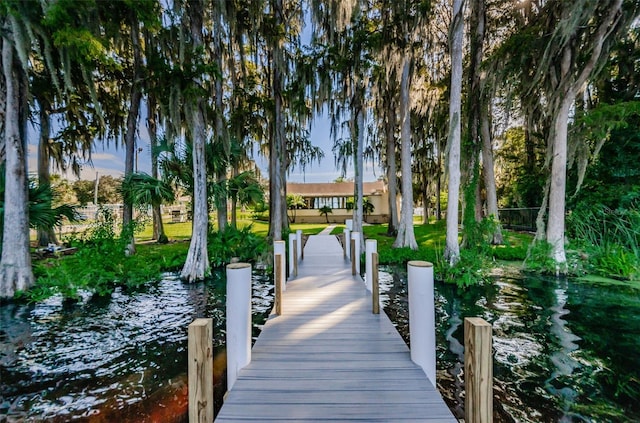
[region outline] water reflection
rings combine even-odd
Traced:
[[[68,304],[55,297],[36,305],[3,304],[0,308],[0,421],[38,420],[59,421],[78,419],[95,422],[108,421],[131,422],[154,421],[183,421],[186,408],[187,326],[196,317],[212,317],[214,321],[214,344],[217,366],[224,369],[224,325],[225,283],[224,272],[217,272],[206,283],[184,284],[174,275],[167,275],[159,282],[134,291],[118,289],[108,298],[84,298],[80,303]],[[272,285],[267,274],[255,273],[253,278],[254,296],[254,331],[257,335],[272,301]],[[217,384],[224,390],[224,379],[218,371]]]
[[[461,291],[454,286],[435,283],[437,330],[438,387],[457,417],[464,417],[463,346],[463,317],[480,316],[492,323],[494,338],[494,402],[496,421],[551,422],[621,422],[640,421],[640,406],[637,400],[640,395],[640,290],[624,285],[612,286],[567,280],[515,277],[501,274],[489,285]],[[408,342],[406,270],[394,267],[383,267],[380,272],[381,296],[386,311]]]

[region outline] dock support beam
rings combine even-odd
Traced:
[[[431,383],[436,387],[436,347],[435,324],[434,283],[433,264],[423,261],[409,261],[407,266],[408,276],[409,318],[411,357],[412,361],[421,366]]]
[[[472,423],[492,423],[493,413],[493,372],[492,349],[492,326],[483,319],[477,318],[465,318],[464,323],[465,354],[464,363],[465,391],[465,422]]]
[[[193,321],[188,327],[188,393],[189,423],[199,423],[212,422],[214,414],[213,401],[213,324],[211,318],[200,318]]]
[[[227,382],[228,391],[231,390],[238,376],[239,371],[251,362],[251,298],[252,294],[251,283],[251,265],[247,263],[235,263],[227,265],[226,270],[227,281],[226,316]]]
[[[275,264],[276,260],[280,260],[280,275],[282,283],[282,290],[285,291],[286,289],[286,246],[285,241],[274,241],[274,272],[275,272],[276,266]],[[278,279],[278,275],[274,273],[274,280],[274,281]]]
[[[373,273],[374,271],[373,266],[372,255],[377,252],[377,240],[368,239],[365,243],[366,256],[365,269],[365,283],[368,291],[372,292],[373,280]],[[375,271],[377,272],[377,268]]]

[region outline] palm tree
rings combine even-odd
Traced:
[[[292,217],[291,215],[290,222],[295,224],[296,216],[296,210],[301,207],[303,207],[307,204],[301,194],[287,194],[286,198],[287,204],[288,209],[293,210]]]
[[[230,178],[227,182],[229,196],[234,206],[232,209],[236,210],[235,204],[239,203],[243,206],[259,204],[264,201],[264,191],[258,180],[253,172],[242,172]],[[237,226],[237,218],[234,212],[231,218],[231,224],[235,229]]]
[[[150,206],[153,208],[158,208],[164,203],[170,203],[174,201],[175,195],[172,186],[166,182],[152,177],[144,173],[134,173],[126,176],[122,183],[122,189],[123,199],[134,206]],[[157,243],[167,243],[168,239],[164,232],[162,221],[160,218],[158,228],[159,235],[157,239]]]
[[[327,205],[323,206],[319,209],[319,213],[320,215],[324,215],[326,219],[326,223],[329,223],[328,216],[329,213],[332,213],[332,208],[329,206],[325,206]]]

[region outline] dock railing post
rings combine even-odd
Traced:
[[[409,261],[407,266],[408,274],[409,320],[411,355],[412,361],[421,366],[431,383],[436,387],[436,350],[435,325],[434,282],[433,267],[431,263],[423,261]]]
[[[378,265],[378,253],[374,252],[372,255],[372,310],[373,314],[380,314],[379,293]]]
[[[372,286],[373,278],[372,280],[373,273],[373,269],[372,254],[377,253],[377,240],[368,239],[365,243],[366,256],[365,269],[366,273],[365,274],[365,282],[367,290],[372,291]]]
[[[351,243],[350,231],[347,227],[343,230],[344,242],[344,258],[350,260],[351,256],[351,247],[350,249]]]
[[[276,260],[280,260],[280,269],[282,285],[282,290],[285,291],[286,289],[286,246],[285,241],[274,241],[274,272],[276,268],[275,264]],[[274,274],[274,280],[277,280],[277,274]]]
[[[278,315],[282,315],[283,291],[283,274],[282,270],[283,262],[281,254],[276,254],[274,262],[275,284],[275,313]]]
[[[360,232],[352,232],[352,239],[354,242],[352,245],[352,260],[355,266],[355,270],[352,265],[352,271],[355,276],[355,274],[360,275],[360,265],[361,267],[360,260],[361,251],[360,242],[360,236],[361,236]]]
[[[213,399],[213,324],[211,318],[200,318],[193,321],[188,327],[188,393],[189,423],[199,423],[212,422],[214,414]]]
[[[295,245],[297,244],[296,237],[295,233],[290,233],[289,236],[289,277],[292,278],[296,276],[295,272],[296,268],[295,264],[297,261],[296,256]]]
[[[228,391],[231,390],[237,378],[239,371],[251,362],[251,298],[252,294],[251,283],[251,265],[247,263],[235,263],[227,265],[226,270],[227,281],[226,314],[227,380]]]
[[[301,261],[304,257],[303,253],[302,236],[303,238],[302,230],[298,229],[297,231],[296,229],[297,250],[297,259]]]
[[[353,229],[353,219],[346,219],[345,221],[345,225],[347,229],[351,232]]]
[[[464,363],[465,391],[465,421],[469,423],[491,423],[493,416],[493,372],[492,349],[492,326],[482,318],[465,318],[464,323],[465,354]]]

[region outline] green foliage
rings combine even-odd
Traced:
[[[529,248],[525,262],[525,270],[537,273],[547,273],[551,274],[555,273],[556,264],[551,255],[553,248],[551,244],[543,240],[536,240]]]
[[[446,282],[456,284],[459,288],[464,288],[486,282],[488,277],[489,262],[487,256],[471,249],[462,249],[460,252],[460,259],[454,266],[450,266],[448,261],[440,256],[436,262],[436,274],[438,278]]]
[[[132,233],[137,229],[136,222],[122,232],[121,236],[116,235],[116,223],[114,215],[108,209],[100,209],[98,217],[89,230],[80,238],[72,238],[67,241],[78,250],[74,255],[61,259],[54,259],[38,263],[33,267],[36,280],[35,288],[21,295],[31,301],[38,301],[55,294],[60,294],[66,299],[73,300],[78,298],[82,291],[101,296],[109,295],[116,286],[133,287],[158,279],[162,268],[160,260],[149,260],[148,257],[135,255],[129,257],[125,256],[125,250]]]
[[[122,183],[121,190],[124,201],[137,207],[156,206],[166,203],[172,203],[175,198],[174,192],[172,186],[166,182],[152,177],[144,173],[133,173],[126,176]]]
[[[208,236],[208,248],[210,263],[213,268],[223,266],[231,262],[231,258],[236,258],[242,261],[253,262],[266,251],[266,243],[265,238],[257,235],[252,232],[252,226],[248,225],[238,229],[227,226],[224,231],[210,232]]]
[[[567,235],[574,240],[575,246],[586,253],[591,269],[603,275],[629,279],[640,277],[640,210],[636,208],[612,210],[602,204],[596,204],[589,207],[585,202],[581,207],[573,211],[567,218]]]

